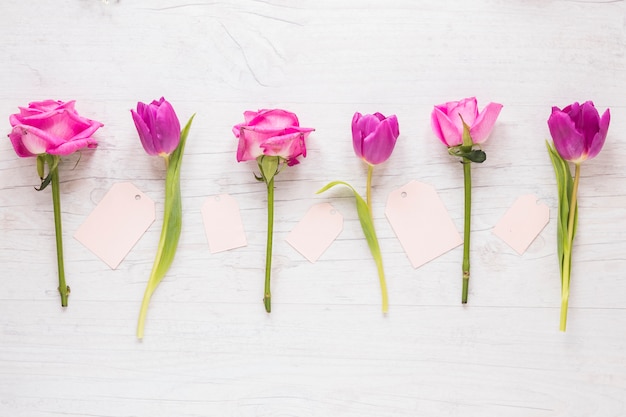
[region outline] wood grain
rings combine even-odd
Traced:
[[[62,311],[56,289],[54,231],[50,193],[33,191],[38,180],[33,159],[17,159],[8,140],[0,143],[0,415],[13,417],[90,416],[124,417],[137,416],[389,416],[620,417],[626,415],[626,236],[626,147],[626,8],[623,1],[503,1],[499,0],[418,2],[406,0],[200,1],[5,0],[0,18],[0,113],[7,116],[29,102],[44,99],[76,100],[79,113],[106,124],[96,135],[100,148],[65,158],[60,171],[67,277],[72,289],[69,308]],[[482,106],[491,100],[505,104],[486,149],[488,160],[473,169],[474,191],[470,304],[460,306],[460,247],[418,269],[412,268],[383,213],[388,193],[414,179],[435,185],[459,230],[463,222],[462,171],[429,130],[432,105],[475,95]],[[549,136],[546,121],[552,107],[592,99],[600,109],[611,107],[612,122],[603,152],[583,166],[567,334],[558,333],[560,287],[556,254],[556,183],[544,143]],[[184,225],[176,260],[151,301],[144,343],[134,339],[137,314],[158,241],[164,194],[163,162],[144,154],[128,112],[136,103],[165,95],[182,120],[197,112],[182,169]],[[265,188],[253,179],[254,164],[237,164],[231,126],[241,121],[243,110],[276,107],[294,110],[304,126],[314,127],[306,160],[277,177],[272,315],[263,312],[262,297],[265,238]],[[330,180],[345,180],[363,191],[366,169],[352,152],[349,125],[353,112],[397,114],[402,132],[391,160],[374,171],[374,214],[388,277],[390,313],[382,317],[376,270],[360,228],[352,197],[338,189],[320,196],[314,192]],[[111,270],[71,236],[108,190],[119,181],[130,181],[157,201],[157,220],[116,271]],[[309,263],[283,240],[312,204],[330,201],[344,216],[344,231],[316,264]],[[494,225],[520,194],[533,193],[551,207],[551,222],[522,257],[491,233]],[[199,210],[207,195],[233,194],[241,209],[249,246],[218,254],[209,254]]]

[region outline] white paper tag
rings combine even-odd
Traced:
[[[520,196],[513,205],[505,214],[494,228],[493,233],[504,241],[519,254],[522,255],[547,224],[549,221],[549,207],[542,203],[538,203],[538,199],[534,194]]]
[[[343,217],[330,203],[322,203],[312,206],[303,218],[287,236],[286,241],[312,263],[316,262],[323,253],[332,243],[342,231],[343,227]]]
[[[246,246],[247,242],[239,207],[237,202],[233,197],[228,194],[221,194],[207,197],[201,209],[202,216],[210,252],[216,253],[240,247]]]
[[[101,259],[112,269],[116,268],[154,221],[155,217],[155,202],[129,182],[114,184],[100,202],[75,233],[74,237]]]
[[[447,210],[435,189],[431,185],[411,180],[407,185],[391,192],[388,198],[385,213],[392,227],[411,263],[414,268],[421,266],[461,244],[462,240]]]

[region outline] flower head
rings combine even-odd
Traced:
[[[397,117],[393,115],[386,117],[380,113],[363,115],[357,111],[352,118],[352,133],[354,150],[357,156],[363,159],[370,165],[376,165],[385,162],[390,156],[395,146],[399,133],[399,127]]]
[[[431,122],[432,128],[437,137],[448,147],[460,146],[463,142],[463,122],[470,127],[470,135],[474,144],[482,143],[487,139],[503,106],[498,103],[490,103],[479,113],[477,107],[477,101],[475,97],[463,99],[459,101],[454,101],[435,106],[431,116]]]
[[[90,136],[104,124],[80,116],[74,108],[74,101],[66,102],[51,100],[28,103],[28,108],[20,107],[20,113],[10,115],[9,120],[13,129],[8,136],[18,156],[23,157],[30,157],[45,154],[61,156],[68,155],[78,150],[86,147],[93,148],[97,146],[97,141]]]
[[[577,102],[567,106],[561,110],[557,107],[552,107],[552,112],[548,120],[548,125],[556,150],[563,159],[576,163],[580,163],[584,160],[594,158],[601,150],[606,138],[610,120],[610,110],[606,109],[601,118],[592,101],[587,101],[581,105]]]
[[[300,162],[296,159],[300,156],[306,157],[306,147],[305,140],[314,129],[300,127],[297,116],[293,113],[280,109],[262,109],[257,112],[251,111],[244,112],[244,122],[234,126],[232,130],[234,135],[239,139],[237,157],[238,162],[254,160],[263,155],[270,156],[278,156],[286,160],[289,165],[294,165]]]
[[[137,110],[131,110],[132,117],[136,127],[142,144],[146,152],[150,155],[159,155],[163,156],[171,154],[177,147],[180,141],[180,123],[172,106],[168,101],[161,97],[159,101],[153,100],[149,105],[141,102],[137,102]]]

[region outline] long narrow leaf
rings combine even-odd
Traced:
[[[187,138],[195,114],[189,120],[181,132],[181,137],[178,147],[171,153],[166,179],[166,191],[164,213],[167,223],[164,218],[165,234],[164,246],[159,258],[154,262],[158,262],[154,275],[152,284],[155,288],[163,278],[173,262],[182,229],[182,206],[180,186],[180,171]]]
[[[166,274],[174,259],[182,228],[182,206],[180,184],[180,169],[186,141],[194,116],[193,114],[182,131],[179,144],[169,157],[167,164],[165,201],[163,223],[157,252],[141,306],[137,330],[137,337],[142,340],[148,305],[152,295]]]
[[[348,183],[341,181],[335,181],[328,184],[318,191],[316,192],[319,194],[337,185],[343,185],[349,188],[353,192],[356,202],[357,211],[362,229],[372,255],[377,266],[381,286],[383,311],[386,313],[388,308],[387,292],[381,253],[372,217],[368,206],[366,202],[356,190]]]

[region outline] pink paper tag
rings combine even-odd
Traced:
[[[343,217],[330,203],[320,203],[311,207],[304,217],[287,236],[286,241],[312,263],[316,262],[323,253],[337,237],[341,232],[343,228]]]
[[[100,202],[75,233],[74,237],[101,259],[111,268],[115,269],[154,221],[155,217],[155,202],[129,182],[114,184]]]
[[[247,242],[238,203],[233,197],[227,194],[221,194],[207,197],[201,209],[202,216],[209,247],[210,253],[216,253],[240,247],[246,246]]]
[[[421,266],[461,244],[462,240],[443,203],[436,191],[431,185],[411,180],[407,185],[391,192],[388,198],[385,213],[405,252],[414,268]]]
[[[531,194],[520,196],[500,220],[493,230],[494,234],[503,240],[519,254],[523,254],[532,242],[549,222],[549,206],[538,202],[537,196]]]

